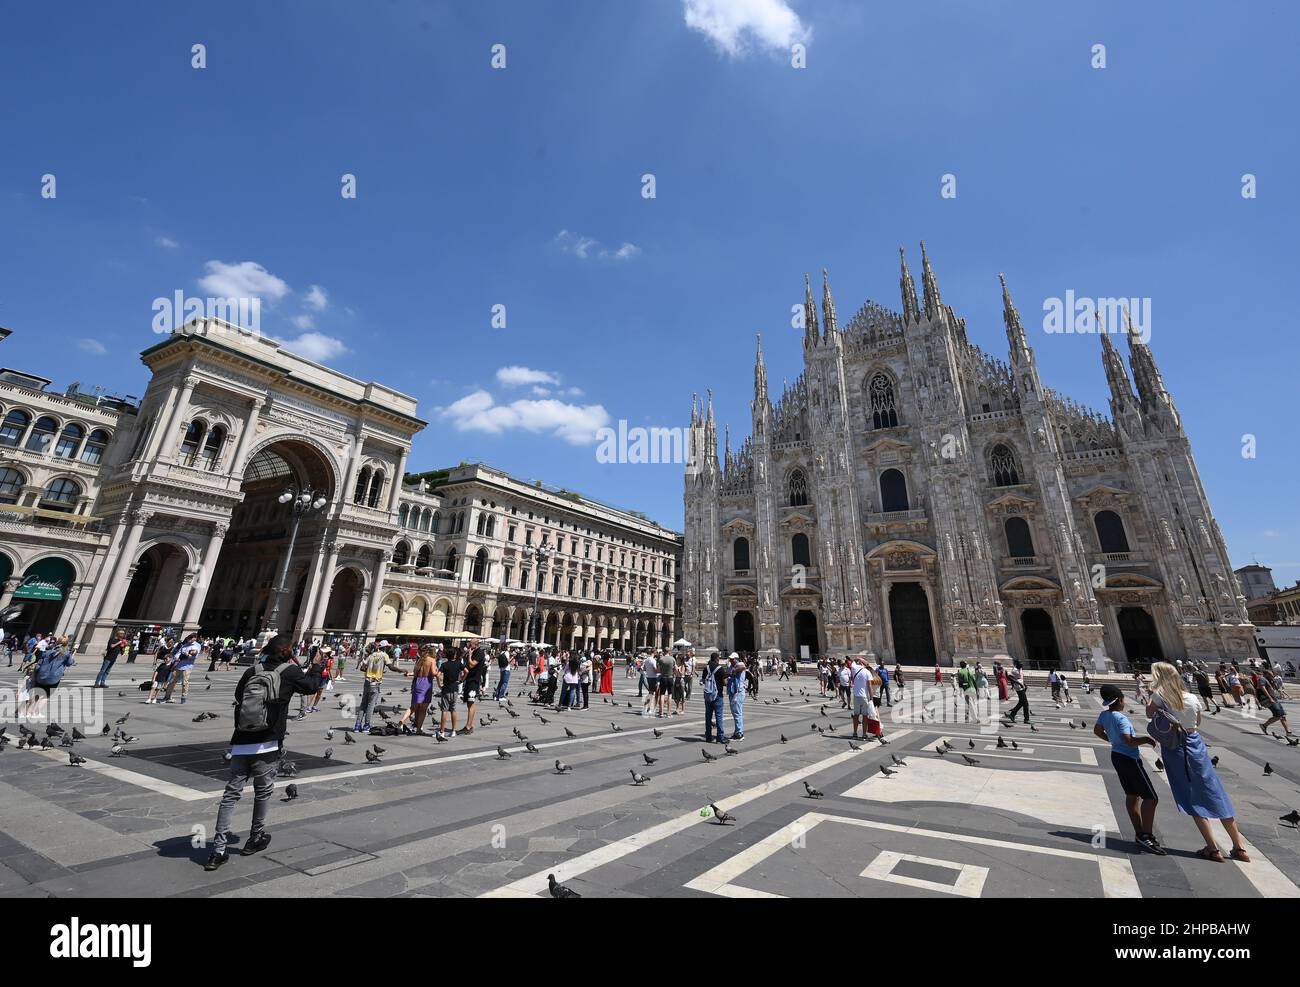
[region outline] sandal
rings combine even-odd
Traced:
[[[1202,859],[1214,862],[1224,862],[1224,857],[1217,846],[1215,847],[1204,847],[1196,852],[1196,856]]]
[[[1252,862],[1245,848],[1235,847],[1230,851],[1230,857],[1238,862],[1247,863]]]

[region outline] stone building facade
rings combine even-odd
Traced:
[[[923,245],[921,298],[903,257],[900,314],[868,301],[846,325],[840,324],[825,273],[820,317],[806,281],[802,375],[772,401],[760,341],[755,368],[751,435],[733,455],[729,435],[720,461],[712,400],[691,410],[692,461],[685,477],[684,634],[704,646],[818,653],[873,652],[887,659],[917,664],[1009,655],[1044,665],[1073,666],[1078,659],[1142,661],[1164,657],[1243,658],[1253,652],[1252,628],[1179,415],[1148,346],[1127,327],[1127,368],[1107,330],[1099,332],[1101,362],[1112,394],[1107,417],[1044,386],[1020,316],[1003,281],[1007,360],[995,359],[968,339],[966,325],[943,300]]]
[[[583,648],[668,647],[681,626],[674,623],[681,535],[640,516],[574,494],[529,483],[482,464],[467,464],[415,477],[399,495],[397,515],[399,527],[374,633],[387,636],[434,637],[463,632]]]

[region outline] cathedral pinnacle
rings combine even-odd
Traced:
[[[928,258],[924,242],[921,241],[924,310],[927,319],[932,321],[940,315],[943,307],[936,279]]]
[[[907,265],[904,248],[900,245],[899,250],[901,269],[900,288],[902,297],[904,324],[919,322],[919,307],[914,282]]]
[[[829,284],[828,271],[823,267],[823,300],[822,304],[823,322],[826,337],[830,338],[838,329],[835,307]]]
[[[805,274],[805,301],[804,305],[805,337],[804,343],[806,348],[817,345],[820,336],[816,309],[811,289],[810,276]]]

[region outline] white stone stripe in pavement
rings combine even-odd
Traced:
[[[485,893],[479,897],[539,897],[547,887],[547,874],[554,873],[558,882],[562,883],[627,856],[703,821],[703,817],[697,811],[667,821],[537,873]],[[861,754],[864,750],[849,750],[780,776],[717,802],[724,811],[729,811]],[[911,733],[908,729],[892,733],[891,737],[897,740]]]
[[[1095,854],[963,834],[951,833],[914,826],[904,826],[849,817],[811,812],[685,884],[686,888],[729,897],[782,897],[733,884],[740,876],[790,843],[794,834],[806,835],[817,824],[828,821],[903,834],[1046,855],[1095,863],[1098,867],[1105,898],[1141,898],[1141,893],[1131,865],[1127,860]]]

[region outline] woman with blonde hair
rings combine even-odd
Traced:
[[[1199,731],[1202,708],[1199,698],[1187,691],[1182,678],[1174,666],[1166,662],[1158,662],[1152,665],[1153,682],[1151,700],[1146,707],[1150,722],[1146,731],[1160,744],[1166,774],[1178,810],[1192,817],[1206,844],[1196,855],[1204,859],[1222,863],[1224,858],[1214,839],[1210,822],[1219,819],[1233,844],[1230,857],[1242,863],[1251,862],[1235,822],[1235,811],[1218,777]]]

